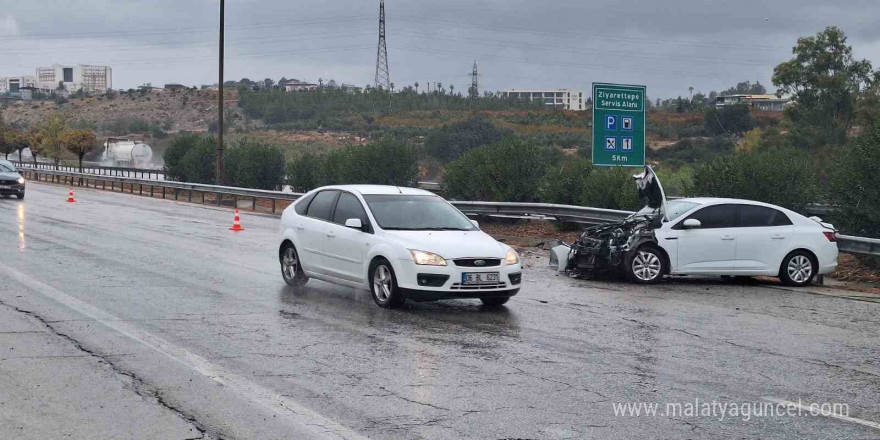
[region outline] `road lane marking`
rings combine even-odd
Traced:
[[[230,372],[202,357],[149,332],[143,330],[101,309],[84,302],[17,270],[0,263],[0,273],[58,303],[94,320],[115,331],[151,349],[205,377],[232,390],[239,395],[293,423],[299,428],[319,438],[340,438],[348,440],[367,440],[369,439],[340,424],[284,396],[234,373]]]
[[[873,428],[876,429],[880,429],[880,423],[865,420],[834,413],[832,412],[824,412],[820,411],[814,415],[818,415],[832,418]],[[782,399],[778,399],[770,397],[763,397],[764,400],[796,408],[806,413],[810,413],[814,410],[808,406]]]

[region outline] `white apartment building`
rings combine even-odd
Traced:
[[[105,93],[108,89],[112,89],[112,69],[108,66],[81,65],[73,66],[56,65],[49,67],[37,67],[36,72],[37,87],[46,93],[50,93],[58,89],[59,83],[63,84],[65,91],[71,93],[82,90],[91,93]]]
[[[0,77],[0,94],[8,94],[17,95],[20,93],[20,89],[24,87],[35,87],[35,76],[18,76],[16,77]]]
[[[506,98],[528,99],[534,101],[543,101],[545,105],[550,108],[566,110],[581,111],[586,109],[583,92],[573,91],[566,89],[510,89],[499,92],[499,96]]]

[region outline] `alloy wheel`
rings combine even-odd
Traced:
[[[787,268],[788,277],[793,281],[797,283],[804,283],[810,280],[813,274],[813,270],[812,263],[809,258],[803,255],[797,255],[790,259]]]
[[[639,280],[648,282],[654,280],[661,275],[662,264],[659,257],[655,254],[651,252],[639,251],[632,262],[632,267],[633,275]]]
[[[374,272],[373,279],[373,290],[378,300],[384,303],[390,299],[393,291],[393,278],[390,271],[386,265],[379,265]]]
[[[285,278],[289,280],[293,280],[296,276],[299,270],[299,264],[297,256],[295,251],[292,247],[288,247],[284,252],[282,258],[282,270]]]

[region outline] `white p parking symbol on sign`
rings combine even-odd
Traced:
[[[606,130],[612,130],[612,131],[617,129],[617,117],[612,115],[608,115],[610,116],[606,116]]]

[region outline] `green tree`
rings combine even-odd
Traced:
[[[499,129],[481,115],[477,115],[458,123],[444,125],[433,132],[426,138],[425,143],[426,150],[434,157],[443,162],[448,162],[456,159],[469,150],[497,142],[510,132]]]
[[[540,199],[545,202],[560,204],[577,205],[582,203],[582,193],[594,169],[592,164],[588,159],[579,157],[561,160],[548,167],[541,186]]]
[[[581,205],[599,208],[625,210],[638,210],[644,206],[644,202],[639,199],[637,187],[634,181],[632,168],[618,167],[603,167],[595,170],[591,173],[589,178],[581,193]]]
[[[790,94],[794,103],[786,109],[786,115],[791,119],[793,143],[800,148],[843,143],[852,124],[858,95],[875,80],[870,62],[866,60],[855,61],[845,35],[838,27],[831,26],[814,36],[799,38],[793,50],[794,58],[775,67],[772,79],[774,85],[778,87],[777,95]]]
[[[704,129],[711,135],[723,135],[730,136],[741,135],[751,130],[755,127],[755,122],[751,115],[750,107],[744,103],[724,106],[718,109],[714,106],[707,106],[704,111]]]
[[[165,175],[167,179],[184,182],[187,181],[186,171],[181,163],[185,155],[194,147],[199,143],[205,141],[205,136],[194,134],[185,134],[187,135],[178,136],[173,139],[170,145],[166,150],[163,155]]]
[[[285,166],[284,155],[279,147],[245,139],[233,144],[225,153],[223,158],[226,175],[226,183],[231,186],[271,190],[280,190],[284,180]]]
[[[2,114],[0,114],[0,154],[4,154],[6,159],[8,159],[8,155],[15,151],[12,140],[15,134],[11,127],[6,124],[5,123],[2,118]]]
[[[880,123],[856,139],[843,151],[829,176],[829,195],[832,203],[836,204],[841,211],[835,215],[835,224],[848,234],[880,238],[880,193],[877,189],[877,177],[880,173]]]
[[[211,137],[202,137],[182,158],[179,165],[183,170],[185,177],[185,181],[197,183],[212,184],[216,183],[216,170],[215,166],[216,150],[216,144]]]
[[[343,150],[340,165],[342,165],[342,173],[336,176],[341,179],[341,183],[385,184],[389,185],[410,186],[414,184],[418,175],[418,157],[414,148],[403,142],[390,137],[385,137],[378,141],[362,146],[347,147]]]
[[[65,115],[58,113],[54,113],[37,125],[41,136],[41,141],[38,148],[41,153],[53,159],[54,163],[57,168],[64,151],[64,145],[62,142],[62,136],[68,127]]]
[[[739,198],[760,201],[785,207],[797,211],[803,211],[805,206],[816,201],[819,194],[817,177],[811,168],[808,155],[801,151],[786,147],[772,148],[752,153],[744,152],[719,157],[704,165],[696,167],[693,177],[695,195],[703,196]]]
[[[289,163],[287,167],[287,171],[288,183],[293,191],[298,192],[305,192],[325,185],[327,181],[325,173],[325,166],[323,158],[315,154],[307,152],[298,157]]]
[[[89,153],[94,151],[99,147],[95,133],[89,130],[66,130],[61,136],[61,143],[66,150],[77,156],[80,170],[82,172],[82,164],[84,156]]]
[[[539,195],[539,186],[547,168],[548,154],[533,143],[513,137],[507,137],[496,143],[471,150],[449,165],[442,183],[450,197],[461,200],[532,202],[537,200]]]

